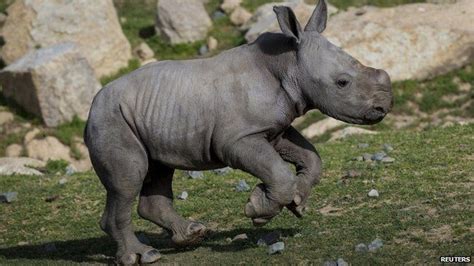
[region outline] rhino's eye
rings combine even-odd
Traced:
[[[338,79],[337,82],[336,81],[338,87],[342,88],[346,87],[349,83],[349,81],[345,79]]]

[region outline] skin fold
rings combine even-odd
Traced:
[[[316,150],[291,124],[294,119],[315,108],[334,118],[357,124],[372,124],[381,121],[393,105],[390,78],[385,71],[366,67],[334,45],[321,35],[326,26],[327,10],[325,1],[320,1],[304,31],[300,26],[292,10],[287,7],[274,7],[282,33],[264,33],[254,43],[231,49],[211,58],[182,61],[166,61],[149,64],[108,84],[95,96],[90,112],[84,136],[96,172],[107,191],[106,207],[99,226],[118,243],[117,259],[120,264],[150,263],[160,259],[160,252],[139,242],[132,229],[131,214],[133,201],[139,196],[138,215],[170,231],[173,241],[180,245],[194,244],[202,240],[206,233],[206,227],[199,223],[186,220],[173,209],[172,179],[175,169],[192,170],[206,170],[229,166],[250,173],[263,181],[252,191],[244,213],[258,226],[266,224],[285,207],[301,218],[312,187],[318,183],[321,170],[321,160]],[[296,173],[291,170],[288,163],[296,165]]]

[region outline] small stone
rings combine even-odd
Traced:
[[[202,45],[199,50],[199,54],[202,55],[204,55],[208,53],[209,51],[208,47],[206,46],[208,45]]]
[[[383,246],[383,242],[382,240],[377,238],[368,245],[368,249],[370,252],[374,252]]]
[[[24,139],[24,143],[27,144],[31,141],[36,138],[36,137],[41,131],[37,128],[35,128],[26,133]]]
[[[303,236],[302,235],[301,233],[298,233],[294,235],[295,238],[299,238]]]
[[[368,148],[369,146],[369,144],[367,143],[360,143],[359,145],[358,143],[358,148]]]
[[[141,44],[136,47],[133,51],[133,52],[141,61],[145,61],[153,58],[155,54],[154,54],[153,50],[149,47],[147,43],[143,42]]]
[[[74,166],[70,164],[70,165],[67,166],[65,170],[67,176],[70,176],[77,172],[77,171]]]
[[[332,261],[325,261],[323,264],[323,266],[338,266],[337,263],[338,262]]]
[[[6,124],[9,123],[14,120],[14,116],[11,112],[5,111],[1,111],[0,114],[0,125]]]
[[[368,194],[369,197],[373,197],[375,198],[379,197],[379,192],[377,190],[373,189],[369,191]]]
[[[5,150],[5,156],[8,157],[20,157],[22,153],[23,149],[23,146],[18,144],[10,144]]]
[[[212,170],[213,173],[219,175],[224,175],[230,173],[232,170],[232,168],[228,167],[223,167],[225,168],[216,169]]]
[[[232,242],[232,239],[228,237],[227,239],[226,237],[226,242]]]
[[[224,12],[229,13],[230,13],[235,9],[241,5],[242,0],[224,0],[220,7]]]
[[[18,193],[16,192],[5,192],[0,194],[0,202],[3,203],[10,203],[17,200],[17,197]]]
[[[244,233],[245,234],[240,234],[235,236],[231,241],[231,242],[240,241],[247,240],[248,238],[248,236]]]
[[[355,251],[357,252],[364,253],[368,251],[368,247],[365,245],[367,244],[361,243],[357,245],[356,244]]]
[[[375,161],[381,161],[385,156],[386,158],[386,153],[382,151],[380,152],[378,152],[372,155],[371,159]]]
[[[192,179],[200,179],[204,178],[204,176],[203,172],[199,171],[186,171],[186,174]]]
[[[64,177],[60,179],[58,183],[61,185],[63,185],[67,183],[68,182],[67,178],[64,178]]]
[[[392,163],[396,160],[394,158],[390,157],[384,157],[381,161],[381,162],[386,163]]]
[[[227,15],[223,12],[218,10],[219,11],[215,11],[212,15],[212,19],[215,20],[225,17]]]
[[[393,151],[395,149],[389,144],[385,143],[384,145],[383,143],[383,148],[385,152],[389,153]]]
[[[44,246],[44,250],[49,253],[52,252],[56,252],[57,250],[57,249],[54,243],[49,243]]]
[[[245,180],[239,180],[239,182],[236,186],[235,188],[237,192],[245,192],[250,190],[250,186],[247,184]]]
[[[372,160],[372,156],[374,155],[368,153],[364,153],[362,156],[364,161],[370,161]]]
[[[137,236],[138,240],[142,243],[146,245],[150,245],[151,243],[151,241],[149,239],[144,233],[140,232]]]
[[[186,200],[188,196],[188,193],[185,191],[182,192],[176,197],[181,200]]]
[[[207,46],[210,51],[212,51],[216,49],[217,49],[218,45],[218,41],[214,37],[210,36],[207,41]]]
[[[252,17],[252,13],[251,13],[244,8],[242,7],[238,7],[231,13],[230,18],[230,20],[234,25],[239,26],[243,25],[248,22],[251,18]]]
[[[358,157],[354,157],[353,160],[356,161],[363,161],[364,159],[364,157],[362,156],[356,156]]]
[[[285,246],[284,242],[276,242],[268,247],[268,254],[271,255],[275,254],[280,253],[284,250]]]
[[[257,241],[257,245],[271,245],[279,241],[281,236],[279,232],[270,232],[262,237]]]
[[[338,258],[337,262],[337,266],[349,266],[349,264],[342,258]]]

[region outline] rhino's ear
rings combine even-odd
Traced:
[[[305,28],[305,31],[316,31],[320,33],[321,33],[325,30],[327,21],[328,14],[326,2],[325,0],[319,0],[319,1],[308,23]]]
[[[276,14],[279,24],[281,29],[284,34],[295,39],[296,43],[300,42],[302,32],[301,27],[294,13],[289,7],[283,6],[274,6],[273,9]]]

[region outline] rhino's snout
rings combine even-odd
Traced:
[[[370,124],[380,122],[391,110],[393,106],[393,97],[392,92],[391,81],[390,77],[386,71],[379,69],[373,69],[372,76],[375,84],[374,88],[375,88],[374,98],[371,107],[367,111],[364,118]]]

